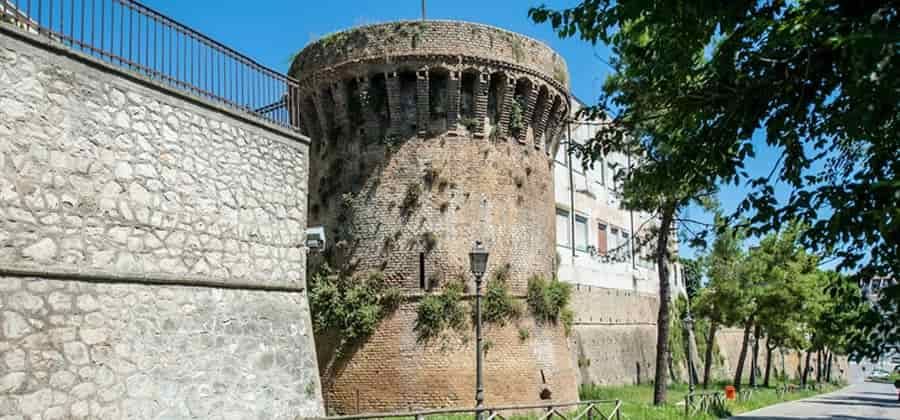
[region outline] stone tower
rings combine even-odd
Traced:
[[[290,74],[300,80],[300,112],[304,132],[311,137],[308,225],[325,225],[329,243],[322,256],[331,264],[353,272],[372,270],[382,272],[389,283],[401,288],[407,299],[380,323],[376,333],[336,360],[326,338],[316,337],[328,409],[343,412],[442,406],[471,406],[474,402],[474,342],[461,337],[438,345],[418,342],[414,329],[418,301],[452,278],[464,279],[473,292],[467,255],[476,240],[483,241],[491,252],[488,275],[508,266],[508,287],[519,300],[525,296],[529,276],[553,276],[555,234],[552,159],[569,105],[567,68],[561,57],[542,43],[515,33],[480,24],[448,21],[413,21],[371,25],[333,34],[305,47],[295,59]],[[486,356],[486,405],[534,402],[547,397],[557,401],[577,399],[575,368],[562,326],[536,322],[527,309],[516,322],[487,326],[486,337],[491,347]]]

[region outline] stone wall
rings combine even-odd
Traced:
[[[656,322],[659,302],[656,296],[632,291],[574,284],[572,305],[575,315],[574,333],[572,339],[572,356],[578,367],[580,384],[624,384],[649,383],[655,372]]]
[[[3,360],[0,381],[0,413],[38,418],[119,418],[125,416],[187,418],[289,418],[323,412],[305,290],[306,169],[308,162],[306,138],[230,112],[38,39],[0,26],[0,226],[0,352]]]
[[[723,370],[718,373],[718,379],[733,381],[735,371],[739,358],[743,335],[743,328],[726,328],[718,331],[716,335],[716,342],[720,349],[723,359]],[[793,350],[784,351],[784,368],[789,378],[799,380],[802,374],[806,353]],[[846,356],[835,356],[832,362],[832,380],[848,380],[849,376],[848,360]],[[772,375],[773,381],[776,373],[782,371],[782,353],[778,350],[774,350],[772,356]],[[760,339],[758,360],[760,372],[759,380],[761,381],[765,370],[765,339]],[[751,356],[752,347],[748,347],[742,378],[744,382],[749,381]],[[812,371],[807,378],[811,381],[815,381],[818,355],[814,352],[810,358],[810,366]]]

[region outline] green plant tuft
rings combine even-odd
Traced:
[[[309,286],[309,298],[314,326],[316,332],[334,331],[340,336],[342,345],[364,338],[371,334],[382,319],[399,304],[401,297],[399,288],[387,286],[382,272],[372,271],[351,276],[335,272],[326,265],[316,274],[312,276]]]
[[[527,328],[523,327],[519,327],[518,333],[520,341],[527,341],[530,336],[530,332]]]
[[[420,239],[426,253],[429,253],[435,249],[437,245],[438,241],[437,235],[430,231],[421,234]]]
[[[572,289],[570,284],[561,282],[557,280],[548,280],[538,275],[533,275],[528,281],[527,301],[530,308],[535,317],[538,322],[550,322],[552,323],[561,322],[566,329],[566,333],[569,334],[574,320],[574,314],[568,307],[571,297],[571,293]]]
[[[509,292],[508,281],[510,268],[509,264],[505,264],[496,270],[488,281],[486,287],[483,303],[482,320],[487,323],[495,323],[501,325],[505,325],[507,321],[518,318],[522,312],[522,307]]]
[[[441,294],[430,294],[422,299],[417,309],[417,315],[414,330],[417,334],[417,340],[421,343],[426,343],[436,338],[447,329],[461,331],[465,325],[465,318],[463,306],[461,302],[464,290],[463,282],[454,281],[445,285]]]
[[[406,192],[404,196],[403,200],[400,205],[401,214],[407,216],[419,205],[419,200],[422,192],[422,188],[417,184],[413,183],[408,185]]]

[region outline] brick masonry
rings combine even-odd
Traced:
[[[566,85],[553,78],[554,73],[565,75],[565,64],[552,50],[533,40],[495,28],[460,22],[430,21],[373,25],[331,35],[303,49],[293,64],[291,73],[301,81],[301,116],[306,131],[311,135],[309,225],[325,225],[330,244],[322,255],[333,266],[349,271],[380,270],[388,281],[412,297],[435,291],[452,279],[465,279],[471,292],[474,284],[468,270],[468,253],[477,239],[490,250],[489,273],[508,263],[510,292],[523,297],[530,275],[553,276],[554,215],[551,149],[556,148],[556,137],[534,137],[535,124],[546,124],[545,118],[522,118],[527,127],[524,145],[493,125],[487,114],[489,77],[500,77],[534,97],[543,88],[541,107],[568,103]],[[372,336],[341,358],[335,358],[328,340],[317,336],[327,409],[339,413],[419,407],[472,406],[474,398],[474,344],[454,336],[439,347],[418,343],[415,331],[416,297],[384,319]],[[489,404],[530,403],[540,401],[541,389],[549,388],[555,401],[577,400],[576,372],[561,325],[537,325],[527,312],[516,324],[490,327],[485,401]],[[335,84],[362,85],[357,97],[349,97],[347,119],[316,97],[333,94]],[[472,114],[458,116],[461,97],[473,98]],[[338,127],[339,136],[320,135],[316,127]],[[456,80],[475,74],[467,88]],[[556,105],[556,114],[567,113],[568,105]],[[519,329],[527,330],[528,339],[521,339]],[[487,49],[491,41],[496,51]]]
[[[302,246],[306,221],[307,140],[219,109],[40,40],[3,29],[0,40],[0,226],[0,414],[33,418],[285,418],[323,413],[305,289],[305,252]]]

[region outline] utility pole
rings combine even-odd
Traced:
[[[426,0],[421,0],[421,9],[422,21],[425,21],[426,19]]]

